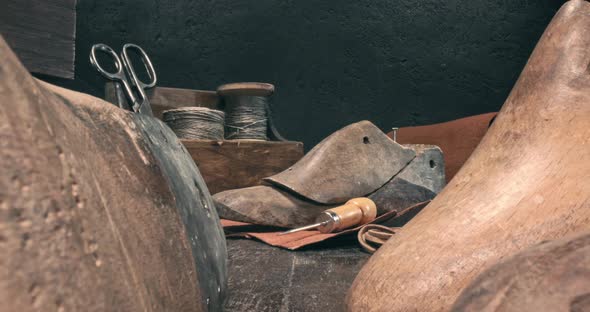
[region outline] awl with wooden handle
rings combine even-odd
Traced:
[[[283,235],[317,228],[322,233],[330,233],[339,231],[356,226],[365,224],[371,222],[376,218],[377,210],[375,203],[368,198],[355,198],[348,201],[344,205],[329,209],[321,213],[316,219],[316,223],[287,231],[279,234],[279,235]]]

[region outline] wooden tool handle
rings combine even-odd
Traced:
[[[377,210],[375,203],[371,200],[367,198],[355,198],[350,200],[345,204],[341,206],[329,209],[326,211],[334,213],[339,217],[340,221],[332,231],[338,231],[367,223],[372,221],[376,218]]]

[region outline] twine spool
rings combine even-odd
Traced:
[[[163,111],[163,120],[175,133],[180,139],[191,139],[214,140],[220,141],[224,139],[224,122],[225,116],[224,112],[204,107],[188,107],[176,109]]]
[[[272,84],[260,83],[234,83],[220,86],[217,91],[219,95],[223,98],[225,105],[225,138],[229,140],[251,139],[252,140],[268,140],[267,136],[268,124],[268,103],[270,95],[274,92],[274,87]]]

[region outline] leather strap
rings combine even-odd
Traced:
[[[377,224],[367,224],[359,230],[357,236],[358,240],[362,248],[369,253],[373,253],[390,238],[396,233],[397,227],[389,227]]]

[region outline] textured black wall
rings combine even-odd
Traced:
[[[519,74],[535,44],[553,15],[564,1],[546,0],[345,0],[332,1],[288,0],[217,0],[213,1],[177,0],[153,1],[127,0],[79,0],[76,51],[76,82],[57,81],[63,85],[101,96],[104,79],[95,72],[88,63],[88,54],[92,43],[103,42],[119,49],[123,43],[132,42],[143,46],[151,56],[159,76],[159,85],[164,86],[213,90],[220,84],[239,81],[259,81],[275,83],[277,89],[273,104],[279,130],[290,139],[303,140],[309,148],[327,135],[345,125],[363,119],[371,120],[386,131],[390,127],[433,123],[499,109]]]

